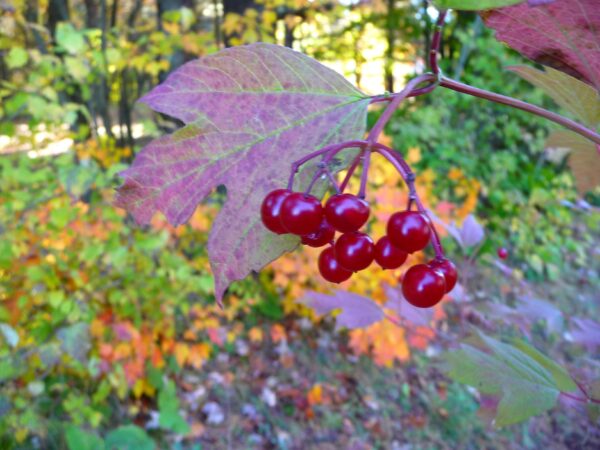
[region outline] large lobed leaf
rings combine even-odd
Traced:
[[[535,62],[549,66],[589,83],[600,90],[600,8],[598,0],[558,0],[532,9],[527,3],[482,12],[486,25],[496,30],[496,37]]]
[[[579,120],[588,126],[593,127],[600,123],[600,92],[593,87],[566,74],[548,67],[543,71],[527,66],[512,66],[507,68],[513,71],[528,81],[541,89],[548,95],[558,104],[569,111]]]
[[[481,335],[481,339],[486,348],[487,352],[481,350],[470,345],[463,344],[460,350],[450,352],[446,356],[449,367],[448,373],[451,378],[477,388],[481,393],[501,396],[495,423],[499,427],[517,423],[553,407],[561,391],[570,391],[576,387],[572,379],[563,368],[522,341],[516,341],[514,346],[500,342],[494,339]]]
[[[260,220],[260,205],[265,195],[272,189],[285,187],[292,162],[312,151],[331,143],[361,138],[365,132],[368,98],[339,75],[309,57],[281,46],[260,43],[225,50],[186,64],[169,76],[167,80],[140,100],[156,110],[182,120],[186,126],[177,132],[154,140],[138,154],[131,168],[122,173],[125,181],[118,191],[116,204],[129,210],[139,223],[148,223],[156,211],[161,211],[174,226],[187,222],[197,205],[217,186],[224,185],[227,190],[227,200],[213,225],[208,244],[208,251],[215,279],[215,294],[219,301],[230,282],[243,278],[297,245],[297,238],[272,234],[265,229]]]
[[[509,68],[522,77],[543,90],[558,104],[569,111],[581,122],[593,129],[597,129],[600,124],[600,92],[593,87],[566,74],[550,68],[541,71],[530,67],[522,66],[518,66]],[[546,146],[549,150],[561,152],[566,149],[569,153],[568,163],[573,173],[578,191],[582,194],[593,189],[600,184],[600,147],[593,142],[573,132],[565,130],[560,130],[552,133],[548,138]]]

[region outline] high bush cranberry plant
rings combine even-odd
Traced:
[[[304,55],[276,45],[258,44],[227,49],[184,65],[141,100],[157,111],[181,119],[186,126],[170,135],[164,136],[147,145],[122,175],[125,181],[118,191],[116,204],[127,209],[141,223],[147,223],[156,211],[162,211],[174,226],[186,222],[200,202],[219,184],[227,188],[227,200],[214,223],[207,246],[215,280],[215,294],[219,303],[231,281],[242,279],[299,244],[324,248],[318,260],[319,271],[326,280],[339,284],[375,261],[385,270],[402,266],[407,254],[423,249],[431,240],[436,256],[428,264],[415,266],[406,271],[402,283],[403,296],[416,307],[431,307],[456,284],[456,268],[444,255],[441,244],[413,185],[416,177],[400,153],[382,144],[379,137],[397,107],[408,98],[434,94],[440,87],[520,109],[545,118],[567,129],[551,133],[547,145],[570,149],[569,161],[581,193],[600,184],[600,134],[596,131],[600,120],[600,10],[595,0],[495,1],[437,0],[440,11],[432,41],[429,63],[430,71],[411,79],[400,92],[368,97],[337,74]],[[535,62],[548,66],[542,71],[525,66],[511,69],[544,91],[576,117],[577,121],[531,104],[455,81],[442,73],[438,65],[439,47],[447,8],[486,9],[480,14],[500,39]],[[369,206],[364,200],[370,161],[373,156],[385,158],[402,176],[411,194],[405,210],[392,215],[387,225],[387,235],[376,243],[361,229],[369,219]],[[574,383],[556,379],[550,394],[531,414],[539,412],[554,404],[557,394],[571,389]],[[365,138],[367,108],[375,102],[387,106]],[[501,363],[475,349],[463,357],[489,368]],[[489,341],[486,347],[506,363],[507,345]],[[360,168],[361,180],[359,192],[345,192],[349,180]],[[553,370],[550,365],[527,349],[522,352],[543,370]],[[510,397],[499,380],[489,390]],[[500,415],[518,409],[518,404],[510,403]],[[333,191],[323,204],[320,200],[328,190]],[[336,174],[346,168],[346,175],[341,181]],[[462,376],[462,381],[474,383],[472,377]]]

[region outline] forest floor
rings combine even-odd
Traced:
[[[498,430],[492,426],[493,411],[479,406],[486,401],[475,390],[448,380],[443,374],[439,345],[434,341],[426,351],[414,353],[409,361],[389,367],[379,367],[367,356],[356,357],[348,346],[347,332],[337,332],[329,318],[317,325],[305,318],[289,317],[279,324],[263,323],[263,335],[273,337],[273,326],[284,328],[287,339],[264,338],[260,343],[238,343],[209,362],[199,371],[181,373],[178,385],[187,417],[197,438],[191,441],[199,446],[180,448],[221,449],[355,450],[378,449],[406,450],[413,449],[584,449],[600,448],[600,427],[590,422],[583,408],[574,408],[561,401],[552,411],[521,424]],[[598,302],[597,286],[580,284],[581,272],[572,272],[571,278],[535,287],[537,295],[544,296],[550,304],[560,304],[561,300],[577,298],[577,302]],[[491,296],[502,295],[506,301],[514,292],[503,283],[490,283],[491,274],[487,271],[479,280]],[[456,326],[450,315],[446,326]],[[140,425],[150,418],[141,414]],[[539,315],[550,317],[549,311],[541,311]]]

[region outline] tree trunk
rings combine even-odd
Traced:
[[[384,67],[384,79],[385,89],[390,92],[394,92],[394,76],[393,72],[395,41],[395,27],[397,26],[395,0],[387,0],[386,34],[387,47],[386,49]]]
[[[233,13],[243,15],[246,9],[251,8],[257,9],[257,5],[256,5],[254,0],[223,0],[223,5],[224,17],[229,13]],[[237,37],[237,38],[241,37],[235,33],[231,35],[224,35],[223,37],[224,43],[226,47],[231,47],[231,39]]]
[[[69,21],[70,17],[68,0],[49,0],[48,9],[48,18],[47,25],[53,40],[55,35],[57,23],[63,21]]]

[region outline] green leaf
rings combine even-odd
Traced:
[[[159,417],[159,423],[161,427],[168,429],[178,434],[184,434],[188,433],[190,429],[189,426],[179,413],[179,400],[177,396],[176,387],[173,380],[168,380],[161,390],[158,397]]]
[[[69,450],[101,450],[105,448],[104,441],[98,436],[92,433],[89,433],[76,426],[69,424],[66,429],[65,435],[67,446]]]
[[[155,446],[154,442],[143,429],[134,425],[124,425],[112,431],[106,436],[105,441],[107,450],[154,450]]]
[[[446,357],[449,366],[448,375],[456,381],[470,385],[487,394],[501,395],[501,399],[494,424],[499,427],[514,424],[546,411],[554,406],[560,392],[551,373],[534,359],[515,347],[484,336],[480,336],[483,342],[492,353],[489,354],[469,345],[463,344],[461,350],[450,352]]]
[[[86,45],[83,33],[75,29],[71,23],[66,22],[62,22],[58,24],[56,32],[56,41],[60,47],[69,53],[74,55],[80,53],[85,49]]]
[[[27,63],[28,59],[28,53],[25,48],[17,47],[12,47],[5,59],[7,65],[9,69],[15,69],[23,67]]]
[[[521,3],[525,0],[433,0],[433,4],[439,9],[445,9],[468,10],[475,11],[502,7]]]
[[[577,390],[577,386],[570,375],[563,367],[547,357],[521,339],[516,339],[511,342],[514,346],[532,358],[549,371],[553,377],[556,385],[561,392],[569,392]]]
[[[64,60],[65,65],[68,72],[72,77],[78,81],[84,81],[89,74],[90,73],[90,69],[85,60],[74,56],[67,56]]]
[[[89,324],[81,322],[65,327],[59,329],[56,334],[57,337],[61,343],[61,349],[75,359],[82,363],[86,361],[88,353],[91,347],[89,332]]]
[[[8,324],[4,323],[0,323],[0,332],[4,337],[4,338],[9,345],[14,348],[18,345],[19,341],[19,335],[17,331]]]

